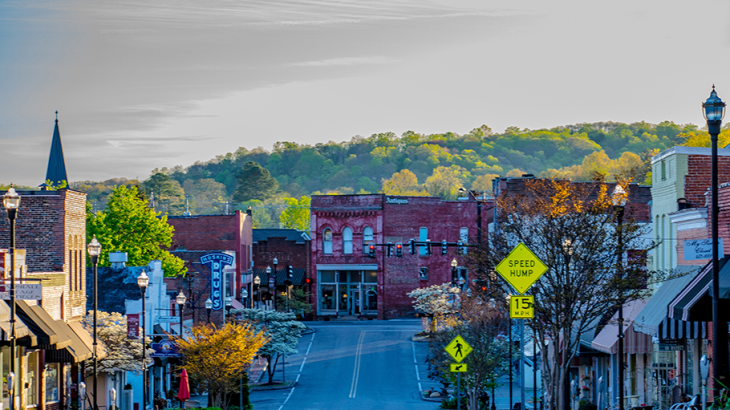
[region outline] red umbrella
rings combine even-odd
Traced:
[[[179,389],[177,397],[182,403],[190,398],[189,379],[186,369],[182,369]]]

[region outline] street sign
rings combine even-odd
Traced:
[[[530,319],[534,318],[534,296],[530,295],[525,295],[521,296],[515,295],[511,295],[510,300],[510,318],[521,319]]]
[[[15,288],[15,296],[17,300],[42,300],[42,285],[39,283],[28,284],[24,284],[16,283]],[[9,289],[10,291],[10,284],[5,284],[0,286],[0,299],[7,300],[11,300]]]
[[[498,264],[495,269],[507,282],[521,294],[525,293],[548,269],[546,265],[526,246],[521,242],[511,251],[509,255]]]
[[[472,347],[466,343],[466,341],[459,335],[454,338],[445,348],[446,351],[455,361],[460,362],[472,351]]]
[[[463,363],[451,363],[450,366],[450,371],[459,373],[462,372],[467,372],[467,364]]]
[[[163,323],[179,323],[180,317],[178,316],[159,316],[158,318],[158,322]]]

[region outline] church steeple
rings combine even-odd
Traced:
[[[54,187],[60,186],[64,180],[67,184],[68,181],[60,135],[58,123],[58,111],[56,111],[55,127],[51,147],[46,176],[44,183],[44,186],[47,181],[51,181]]]

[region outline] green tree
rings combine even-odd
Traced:
[[[424,184],[424,188],[429,195],[434,196],[438,196],[447,199],[454,199],[457,197],[459,188],[463,187],[462,174],[459,166],[447,167],[441,166],[434,169],[433,174],[427,178]]]
[[[156,172],[147,180],[143,184],[145,194],[149,197],[154,192],[155,206],[166,209],[167,213],[175,215],[180,214],[184,211],[184,205],[185,193],[179,182],[171,179],[168,175],[162,172]]]
[[[90,212],[90,207],[87,203],[87,243],[95,236],[102,246],[102,250],[99,260],[99,266],[109,266],[108,253],[119,251],[128,253],[128,266],[143,266],[154,260],[160,260],[166,276],[173,276],[186,272],[184,262],[179,258],[171,254],[167,249],[171,246],[174,228],[167,223],[167,217],[156,212],[148,207],[146,202],[139,197],[136,187],[128,188],[122,185],[113,190],[108,200],[104,211]]]
[[[272,197],[275,193],[279,186],[278,182],[273,178],[268,170],[262,167],[259,163],[252,161],[248,161],[236,174],[236,178],[238,184],[233,196],[235,201],[244,202],[253,199],[264,200]]]
[[[417,196],[425,196],[426,194],[421,187],[419,187],[416,175],[408,169],[404,169],[393,174],[391,178],[383,181],[383,192],[388,195]]]
[[[311,197],[307,196],[302,196],[299,201],[295,198],[283,198],[287,205],[280,215],[279,223],[282,228],[293,229],[309,233],[310,229],[310,215]]]

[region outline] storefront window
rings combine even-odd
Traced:
[[[38,373],[37,375],[38,367],[38,352],[29,355],[28,358],[27,377],[26,381],[27,385],[27,406],[33,406],[37,405],[38,399],[37,395],[38,385]]]
[[[339,284],[339,300],[338,309],[341,311],[347,311],[348,309],[348,300],[347,285],[345,284]]]
[[[377,271],[356,271],[319,271],[319,286],[321,297],[320,310],[335,310],[340,314],[358,315],[364,313],[371,314],[377,312]]]
[[[321,303],[322,309],[334,310],[336,308],[335,303],[335,285],[331,284],[322,284],[321,287],[322,291]]]
[[[365,293],[365,304],[364,309],[366,310],[377,311],[377,290],[375,285],[368,285],[363,288]]]
[[[46,395],[46,401],[47,403],[59,401],[58,390],[58,385],[59,363],[52,363],[50,364],[46,364],[45,369]]]
[[[364,272],[364,277],[363,282],[370,283],[377,283],[377,272],[375,271],[368,271]]]

